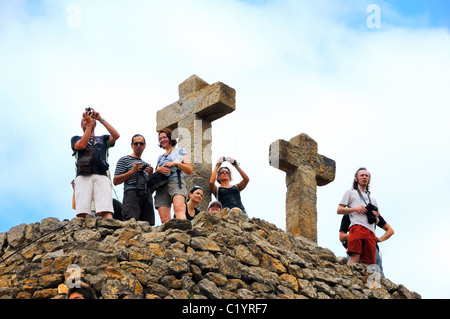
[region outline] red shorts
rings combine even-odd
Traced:
[[[347,243],[347,254],[351,255],[355,253],[360,255],[360,262],[366,264],[375,264],[376,246],[376,237],[374,233],[365,227],[361,225],[353,225],[349,231],[349,237]]]

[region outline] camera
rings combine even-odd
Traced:
[[[93,112],[92,108],[88,107],[89,108],[85,108],[85,112],[90,112],[88,113],[90,116],[94,113]]]
[[[223,160],[224,162],[227,161],[234,165],[239,165],[239,163],[234,160],[235,161],[231,162],[231,158],[229,157],[227,157],[223,156]]]
[[[141,165],[142,171],[143,171],[149,167],[149,164],[147,163],[142,163],[142,167]]]
[[[365,207],[367,211],[366,214],[368,218],[368,222],[371,224],[376,223],[377,219],[377,218],[373,213],[373,211],[378,211],[378,207],[370,203],[368,205],[367,203],[366,207]]]

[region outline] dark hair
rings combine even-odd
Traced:
[[[164,128],[158,132],[158,142],[159,140],[159,135],[164,132],[169,139],[172,146],[174,146],[178,143],[177,142],[175,137],[172,138],[173,131],[168,128]],[[162,148],[162,147],[159,143],[159,147]]]
[[[199,189],[203,191],[203,188],[199,186],[195,185],[197,186],[193,186],[189,193],[193,194],[195,191]]]
[[[220,174],[219,174],[222,169],[227,169],[229,172],[230,180],[232,180],[231,171],[229,167],[225,166],[221,166],[218,170],[218,171],[216,179],[219,184],[220,184],[219,177]]]
[[[70,288],[68,292],[67,297],[68,298],[74,293],[80,293],[83,297],[85,299],[97,299],[97,298],[93,290],[88,285],[84,283],[80,283],[80,287],[76,287]]]
[[[191,190],[190,189],[189,193],[192,194],[197,190],[202,190],[202,192],[204,192],[203,188],[199,186],[195,185],[196,186],[193,186]],[[187,204],[190,200],[190,197],[188,195],[186,202]]]
[[[142,137],[144,139],[144,143],[146,143],[145,138],[143,135],[140,134],[136,134],[132,137],[131,144],[133,144],[135,136],[136,137]]]
[[[364,167],[360,167],[356,172],[354,176],[353,185],[353,189],[357,190],[356,189],[358,188],[358,184],[357,180],[354,179],[357,179],[359,171],[364,170],[366,170],[369,174],[369,182],[366,188],[366,191],[370,194],[369,188],[370,180],[370,176],[371,176],[369,171]]]

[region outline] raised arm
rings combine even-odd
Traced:
[[[212,173],[210,177],[209,184],[210,190],[212,194],[214,194],[215,197],[217,193],[217,188],[215,184],[218,171],[220,166],[223,162],[223,158],[221,156],[217,162]]]
[[[88,145],[91,134],[92,133],[95,126],[95,122],[88,113],[89,112],[85,112],[82,116],[83,116],[82,126],[84,130],[83,137],[74,144],[74,149],[75,151],[79,151],[85,149]]]
[[[110,134],[110,138],[109,140],[111,145],[114,145],[116,140],[120,139],[120,135],[114,127],[103,118],[101,116],[99,112],[93,111],[93,117],[94,119],[99,121],[100,123],[104,125],[104,126]]]
[[[242,177],[242,181],[237,184],[236,184],[239,190],[240,191],[244,190],[247,185],[249,182],[249,178],[245,172],[242,169],[238,163],[234,160],[233,162],[232,160],[232,165],[234,166],[241,176]]]

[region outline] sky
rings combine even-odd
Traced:
[[[223,155],[236,158],[251,180],[241,196],[249,216],[266,220],[285,230],[285,173],[269,165],[269,145],[280,138],[286,140],[305,132],[318,143],[319,153],[336,161],[336,176],[333,182],[317,189],[318,245],[331,249],[338,256],[345,256],[345,251],[337,237],[341,218],[336,212],[341,197],[351,186],[354,174],[359,167],[366,166],[372,175],[371,190],[382,215],[396,232],[389,240],[380,244],[385,275],[392,281],[420,294],[424,298],[450,298],[450,210],[445,201],[450,184],[449,106],[450,62],[450,0],[415,1],[341,0],[295,1],[291,0],[105,1],[70,0],[0,1],[0,232],[6,232],[13,226],[38,222],[45,218],[73,219],[75,214],[71,207],[72,195],[71,181],[75,175],[70,140],[73,135],[81,135],[80,118],[85,107],[92,106],[119,131],[121,137],[110,151],[109,162],[113,171],[119,158],[131,153],[130,140],[137,132],[146,136],[147,146],[142,158],[154,166],[161,150],[157,145],[156,112],[179,99],[177,86],[194,73],[208,83],[223,82],[236,90],[236,111],[212,123],[212,161]],[[123,187],[114,187],[118,199],[122,199]],[[107,134],[99,123],[95,134]],[[240,182],[239,174],[234,170],[233,181]],[[377,229],[379,237],[385,232]]]

